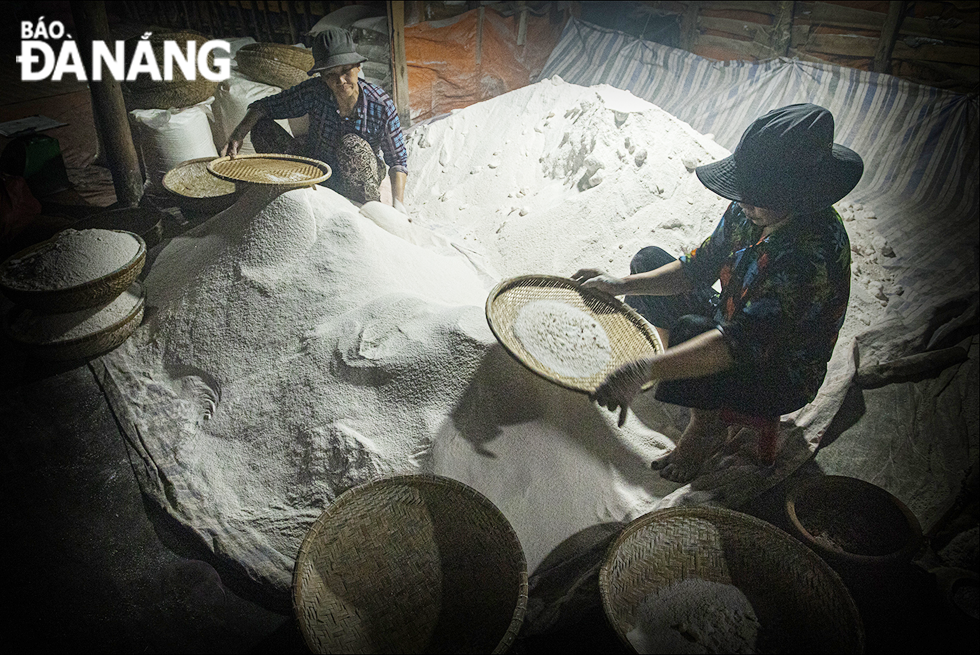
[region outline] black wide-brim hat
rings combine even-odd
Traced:
[[[348,31],[338,27],[331,27],[316,35],[312,48],[315,64],[307,73],[311,76],[321,71],[340,66],[362,63],[369,60],[355,50],[355,45],[351,36]]]
[[[811,104],[797,104],[774,110],[759,118],[746,130],[732,155],[719,161],[698,167],[696,173],[700,181],[709,189],[723,197],[758,207],[791,211],[798,214],[810,213],[831,206],[852,191],[862,177],[864,165],[860,156],[851,149],[834,143],[834,118],[827,109]]]

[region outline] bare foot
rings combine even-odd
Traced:
[[[673,451],[651,463],[651,468],[659,470],[662,478],[675,482],[686,483],[695,478],[704,461],[710,456],[724,443],[726,434],[722,424],[718,420],[718,413],[692,409],[689,423]]]

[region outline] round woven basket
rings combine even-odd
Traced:
[[[207,163],[207,170],[213,175],[227,181],[274,186],[282,188],[295,188],[311,186],[327,181],[331,174],[331,168],[322,161],[294,155],[271,153],[258,153],[216,158]]]
[[[22,313],[32,311],[23,307],[14,307],[8,313],[3,324],[5,335],[29,355],[46,361],[70,361],[88,359],[107,353],[125,342],[140,325],[143,317],[145,299],[140,287],[139,300],[125,317],[102,330],[74,339],[42,344],[23,340],[12,328]]]
[[[856,478],[841,476],[822,476],[805,479],[787,494],[785,506],[792,533],[832,565],[873,570],[908,564],[922,543],[922,531],[918,520],[908,507],[893,495],[880,487]]]
[[[193,80],[186,80],[179,66],[174,65],[172,81],[155,81],[147,74],[139,74],[135,80],[123,82],[122,88],[127,109],[164,109],[190,107],[213,96],[220,82],[206,79],[198,72]],[[199,33],[191,31],[156,32],[147,39],[150,43],[157,62],[162,67],[165,40],[176,41],[181,47],[181,52],[186,41],[195,41],[199,48],[208,41],[207,37]],[[133,61],[135,45],[140,39],[136,37],[126,41],[127,61]],[[213,51],[208,54],[208,67],[213,67],[214,58]]]
[[[310,51],[292,46],[269,43],[256,43],[244,46],[238,50],[235,57],[239,72],[256,81],[286,89],[309,79],[308,70],[313,67],[314,59]]]
[[[636,652],[626,635],[634,629],[637,609],[648,595],[691,577],[737,587],[752,605],[761,626],[756,652],[815,652],[862,653],[865,638],[858,610],[841,579],[824,561],[787,534],[765,522],[731,510],[702,506],[659,510],[632,521],[609,548],[599,574],[599,585],[605,614],[624,645]]]
[[[10,257],[0,268],[0,291],[14,303],[42,313],[68,313],[102,305],[115,298],[132,284],[140,274],[145,263],[147,249],[145,240],[139,235],[125,230],[115,230],[129,235],[138,241],[138,252],[128,263],[101,277],[82,284],[67,288],[44,290],[26,290],[11,287],[3,282],[5,267],[13,260],[20,259],[46,246],[51,239],[24,249]]]
[[[292,590],[294,610],[310,651],[323,653],[503,653],[509,649],[522,623],[527,601],[527,564],[517,535],[501,512],[488,499],[464,484],[437,475],[396,476],[362,485],[343,493],[312,526],[303,541],[295,564]]]
[[[147,249],[150,250],[162,240],[163,230],[163,224],[167,217],[165,213],[153,207],[146,206],[142,207],[120,208],[92,215],[75,222],[71,227],[77,230],[91,229],[122,230],[137,234],[144,240]]]
[[[162,181],[163,186],[175,200],[182,209],[199,213],[214,214],[230,207],[241,194],[235,183],[215,176],[208,169],[208,164],[214,157],[206,157],[182,162],[165,174]]]
[[[582,288],[579,283],[562,277],[542,275],[526,275],[502,281],[489,294],[486,304],[486,315],[490,329],[501,344],[513,357],[534,373],[566,388],[587,393],[594,391],[611,373],[624,364],[659,353],[664,350],[656,330],[631,308],[616,298],[595,290]],[[536,359],[523,345],[513,330],[513,325],[523,307],[529,303],[538,300],[557,301],[590,315],[603,327],[609,340],[611,354],[603,369],[587,377],[569,377],[553,370]]]

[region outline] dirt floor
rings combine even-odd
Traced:
[[[4,338],[0,342],[0,470],[8,561],[12,565],[4,617],[6,640],[39,652],[306,652],[290,607],[267,597],[233,567],[199,545],[165,515],[146,503],[137,485],[126,448],[114,418],[89,368],[83,363],[47,364],[27,358]],[[977,621],[955,614],[941,594],[941,580],[927,570],[937,565],[936,555],[926,548],[912,564],[870,576],[853,576],[847,580],[863,617],[868,653],[949,651],[974,653],[980,644]],[[107,169],[93,165],[97,149],[88,93],[81,85],[66,83],[14,93],[15,85],[5,86],[0,122],[39,113],[70,124],[46,132],[59,140],[73,189],[43,200],[46,215],[57,217],[37,226],[18,244],[41,239],[87,214],[98,212],[115,202]],[[804,478],[839,470],[838,462],[849,457],[859,423],[875,419],[888,409],[875,403],[875,394],[856,391],[814,460],[743,509],[782,528],[788,527],[783,507],[787,491]],[[513,653],[625,652],[597,606],[586,618],[560,633],[519,639]],[[937,539],[949,541],[951,525],[976,526],[976,491],[971,491],[948,516],[946,533],[937,532]],[[190,225],[178,212],[169,212],[162,225],[164,239],[178,234]],[[3,299],[0,308],[5,313],[11,305]]]

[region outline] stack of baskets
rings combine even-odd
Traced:
[[[163,109],[189,107],[206,100],[214,95],[219,82],[206,79],[198,73],[195,80],[187,80],[178,66],[174,66],[172,81],[154,81],[146,74],[139,75],[135,80],[124,82],[122,88],[128,110],[141,109]],[[199,33],[191,31],[153,33],[147,40],[151,45],[156,61],[162,63],[164,59],[164,42],[170,40],[182,45],[189,41],[196,41],[198,50],[208,41],[207,37]],[[133,38],[126,42],[127,61],[132,61],[139,38]],[[208,56],[208,66],[213,69],[214,57],[212,51]]]
[[[314,64],[314,59],[311,51],[303,48],[275,43],[256,43],[243,46],[236,52],[236,60],[239,72],[256,81],[284,89],[290,88],[309,78],[308,71]]]
[[[68,257],[72,254],[58,248],[58,241],[67,231],[15,254],[0,265],[0,290],[14,305],[6,314],[3,326],[6,336],[29,354],[40,359],[55,361],[83,360],[105,353],[123,343],[141,323],[144,309],[143,290],[136,280],[143,268],[146,258],[146,243],[138,234],[119,230],[91,230],[97,232],[123,234],[134,240],[132,257],[126,262],[107,273],[80,283],[45,286],[33,284],[19,273],[17,268],[36,264],[40,258]]]

